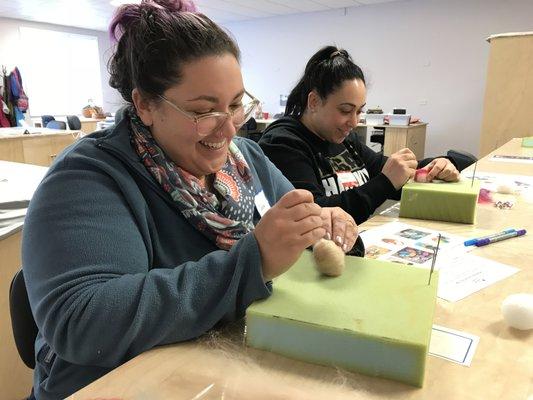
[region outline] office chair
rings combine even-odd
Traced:
[[[70,130],[80,130],[81,128],[81,122],[79,118],[75,115],[69,115],[66,117],[68,126]]]
[[[246,137],[256,142],[261,138],[262,132],[258,131],[258,126],[256,121],[252,116],[241,128],[241,129],[244,133]]]
[[[54,116],[50,115],[42,115],[41,117],[42,123],[42,127],[47,127],[47,124],[51,121],[55,120]]]
[[[35,356],[34,345],[38,330],[31,311],[22,268],[21,268],[15,275],[11,283],[9,293],[9,302],[11,319],[13,334],[18,352],[25,365],[31,369],[35,369]]]
[[[51,122],[50,120],[46,126],[46,128],[53,129],[66,130],[66,122],[53,120]]]
[[[374,128],[374,131],[381,131],[381,133],[376,133],[371,135],[370,138],[370,142],[372,143],[376,143],[380,144],[380,151],[383,151],[384,143],[384,135],[385,129],[383,128]]]
[[[477,157],[465,151],[459,150],[449,150],[447,153],[447,157],[449,157],[455,164],[458,170],[461,171],[477,161]]]

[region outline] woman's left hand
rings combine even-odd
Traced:
[[[424,167],[428,172],[426,179],[428,183],[435,179],[439,179],[450,182],[458,181],[460,174],[451,161],[445,158],[437,158],[432,160],[428,165]]]
[[[326,238],[332,240],[343,249],[345,253],[351,250],[358,236],[358,227],[351,215],[346,212],[342,209],[338,207],[323,207],[322,210],[321,216],[324,223],[323,226],[326,230]]]

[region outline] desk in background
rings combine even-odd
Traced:
[[[385,156],[389,156],[394,153],[406,147],[412,150],[418,160],[424,159],[426,132],[427,123],[417,123],[406,126],[390,125],[378,125],[372,126],[364,124],[358,124],[355,130],[357,135],[362,141],[368,145],[371,128],[377,128],[384,129],[384,140],[383,151]]]
[[[432,221],[399,219],[408,223],[467,237],[478,237],[513,226],[527,229],[529,234],[519,239],[512,239],[473,250],[474,254],[517,267],[521,270],[512,276],[454,303],[438,299],[433,323],[481,336],[471,367],[465,367],[428,355],[424,388],[418,389],[393,381],[354,373],[340,372],[333,368],[315,365],[290,359],[271,353],[244,347],[240,335],[234,332],[229,341],[205,338],[192,342],[169,345],[153,349],[138,356],[73,395],[69,399],[107,398],[136,399],[140,398],[263,399],[407,399],[427,400],[476,399],[484,400],[499,399],[526,400],[532,396],[533,356],[533,334],[508,328],[501,315],[500,306],[504,298],[513,293],[530,292],[533,284],[533,205],[520,199],[512,210],[501,210],[491,206],[479,206],[476,225],[456,224]],[[478,162],[477,171],[498,172],[533,176],[533,165],[492,162],[488,160],[490,155]],[[514,139],[498,150],[497,154],[523,155],[519,140]],[[398,219],[378,215],[361,225],[360,229],[369,229]]]
[[[104,119],[99,119],[80,117],[81,126],[81,130],[84,134],[88,134],[92,133],[97,130],[97,124],[100,122],[105,121],[105,117]]]
[[[262,132],[263,131],[273,122],[276,120],[274,119],[255,119],[255,120],[257,124],[257,130]]]
[[[76,141],[80,135],[80,131],[60,130],[44,128],[0,128],[0,160],[17,162],[45,166],[50,166],[57,155],[65,148]],[[26,130],[31,133],[24,134]]]
[[[78,115],[81,125],[81,131],[85,134],[89,134],[97,130],[97,123],[106,120],[103,119],[88,118]],[[30,119],[32,119],[33,125],[37,128],[42,129],[42,121],[41,117],[34,117]],[[66,116],[54,116],[56,120],[61,121],[67,123],[67,131],[68,129],[68,124]]]
[[[275,121],[274,119],[254,119],[257,125],[255,129],[248,129],[246,124],[241,127],[237,133],[238,136],[246,137],[252,140],[257,142],[268,125]]]
[[[371,128],[379,128],[384,129],[384,142],[383,149],[384,155],[389,156],[394,153],[403,148],[410,148],[419,160],[424,159],[426,132],[427,123],[416,123],[408,126],[386,125],[378,125],[372,126],[364,124],[359,124],[355,129],[355,133],[363,143],[369,144],[370,132]],[[257,127],[256,131],[262,133],[268,125],[275,121],[274,119],[256,119]],[[246,136],[249,134],[241,128],[240,135]]]

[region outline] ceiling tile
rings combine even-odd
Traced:
[[[323,5],[329,8],[335,9],[336,8],[340,8],[351,7],[361,5],[355,0],[312,0],[315,2]]]
[[[363,5],[369,5],[381,3],[384,3],[396,1],[398,0],[358,0],[356,1]]]
[[[105,31],[116,8],[110,5],[109,0],[0,0],[0,17],[4,17],[92,29]],[[249,20],[280,15],[294,14],[355,6],[363,4],[374,4],[400,0],[196,0],[199,9],[214,20],[220,23],[227,22]]]
[[[222,23],[234,21],[250,20],[252,18],[248,16],[220,9],[204,6],[199,7],[200,12],[206,15],[211,19],[218,23]]]
[[[312,12],[326,10],[330,8],[324,5],[314,1],[310,0],[268,0],[269,2],[287,7],[287,8],[295,10],[302,12]]]
[[[260,11],[268,13],[274,15],[281,15],[289,13],[294,13],[299,12],[293,8],[282,5],[266,0],[227,0],[227,3],[242,5],[246,5]],[[205,0],[207,2],[211,0]]]
[[[202,13],[207,8],[214,10],[218,10],[226,13],[230,13],[255,18],[270,17],[276,14],[267,12],[251,7],[250,6],[250,2],[242,2],[240,5],[234,2],[221,0],[207,0],[209,1],[196,2],[197,6]]]

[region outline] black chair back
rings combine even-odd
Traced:
[[[67,130],[66,129],[66,122],[53,120],[47,123],[46,128],[53,129]]]
[[[449,150],[447,153],[447,157],[449,157],[455,164],[458,170],[461,171],[477,161],[477,157],[465,151],[459,150]]]
[[[258,127],[255,118],[251,117],[244,125],[243,127],[245,128],[247,132],[251,132],[256,131]]]
[[[258,126],[256,120],[252,117],[240,128],[242,133],[244,133],[245,137],[246,137],[256,142],[261,138],[262,134],[262,132],[258,130]]]
[[[41,117],[42,123],[42,127],[47,127],[48,123],[51,121],[55,120],[54,116],[50,115],[42,115]]]
[[[9,301],[11,320],[13,333],[17,349],[20,356],[25,365],[32,369],[35,369],[35,355],[34,346],[38,331],[30,306],[22,268],[15,275],[11,283],[9,293]]]
[[[67,119],[68,126],[70,130],[80,130],[81,128],[81,122],[79,118],[75,115],[69,115],[65,118]]]

